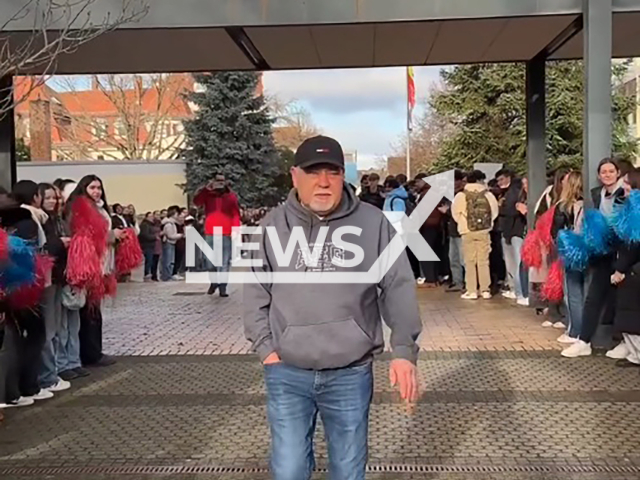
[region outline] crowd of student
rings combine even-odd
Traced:
[[[411,251],[407,251],[417,284],[425,289],[445,285],[448,292],[460,292],[465,300],[489,299],[498,294],[547,316],[541,326],[565,330],[557,341],[568,346],[561,352],[566,358],[592,354],[591,342],[600,323],[614,325],[613,342],[618,345],[606,353],[608,357],[618,359],[618,366],[640,366],[640,247],[639,171],[628,162],[607,158],[601,162],[597,173],[601,185],[592,191],[592,209],[584,207],[582,173],[561,168],[549,174],[549,184],[535,204],[535,211],[529,216],[527,178],[519,178],[508,168],[501,169],[489,182],[482,171],[455,172],[455,197],[452,203],[444,199],[422,225],[420,232],[440,261],[418,261]],[[361,178],[360,200],[388,212],[403,212],[409,215],[431,188],[425,181],[426,174],[419,174],[410,182],[405,175],[387,177],[381,185],[379,175],[373,174]]]
[[[3,291],[0,336],[0,409],[27,405],[53,397],[55,393],[70,388],[72,380],[91,374],[86,367],[111,365],[116,361],[102,353],[102,322],[101,305],[103,297],[115,295],[117,276],[127,276],[141,261],[141,254],[135,230],[128,228],[136,211],[115,204],[112,216],[101,180],[94,175],[87,175],[77,182],[61,179],[49,184],[24,180],[16,183],[11,192],[0,191],[0,221],[10,252],[4,254],[1,279]]]

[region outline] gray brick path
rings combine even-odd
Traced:
[[[449,472],[423,474],[371,475],[370,479],[387,478],[506,478],[538,479],[557,478],[638,478],[640,473],[612,476],[602,471],[595,477],[576,472],[558,473],[562,468],[603,466],[640,467],[640,377],[637,371],[616,369],[608,359],[598,357],[572,362],[541,352],[509,354],[481,353],[424,354],[419,363],[424,394],[413,415],[408,415],[389,388],[386,380],[387,360],[376,363],[376,392],[371,414],[370,449],[371,465],[408,464],[419,465],[524,467],[542,466],[547,472],[517,472],[509,477],[491,471],[480,477]],[[210,466],[266,469],[269,437],[265,414],[261,367],[249,356],[126,357],[109,369],[95,370],[92,376],[74,383],[74,388],[32,408],[8,411],[5,425],[0,430],[0,476],[6,479],[10,468],[27,468],[36,475],[36,468],[62,468],[62,473],[48,478],[65,479],[65,468],[156,466]],[[318,431],[316,453],[321,467],[326,460],[322,430]],[[250,477],[199,475],[192,478],[268,478],[259,472]],[[105,479],[126,478],[120,474]]]

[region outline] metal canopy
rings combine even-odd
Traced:
[[[262,0],[192,0],[188,3],[171,0],[154,0],[147,15],[137,24],[124,26],[81,47],[74,53],[59,58],[56,74],[164,72],[369,67],[408,65],[441,65],[467,63],[528,61],[560,39],[568,41],[549,56],[555,59],[581,58],[583,52],[581,28],[582,0],[397,0]],[[615,57],[640,56],[640,0],[614,0],[613,53]],[[102,0],[91,7],[94,18],[101,18],[109,11],[115,12],[119,0]],[[28,38],[31,21],[26,18],[8,25],[19,43],[20,37]],[[16,11],[27,0],[4,0],[0,6],[0,17],[6,17]]]

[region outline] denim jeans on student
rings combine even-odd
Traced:
[[[462,237],[451,237],[449,240],[449,255],[450,267],[452,278],[452,284],[463,287],[464,283],[464,263],[462,247]]]
[[[63,306],[62,307],[61,325],[58,334],[54,340],[54,345],[56,349],[56,363],[58,372],[62,372],[74,369],[82,366],[80,358],[80,341],[79,337],[80,325],[80,314],[79,310],[70,310]]]
[[[564,298],[567,310],[568,327],[567,332],[570,337],[574,338],[578,338],[581,332],[583,317],[585,297],[585,278],[584,273],[580,272],[565,270],[564,287],[565,285],[565,294]]]
[[[222,248],[221,256],[222,266],[218,267],[214,266],[210,261],[207,261],[209,272],[218,272],[217,282],[212,282],[218,284],[221,291],[225,291],[228,280],[228,272],[230,271],[232,256],[232,241],[231,236],[219,235],[221,236],[211,235],[207,235],[206,240],[208,244],[212,249],[216,256],[216,249]],[[221,259],[216,259],[217,263]]]
[[[512,237],[509,245],[503,237],[502,241],[504,257],[507,273],[507,280],[511,290],[515,293],[518,298],[523,298],[523,292],[520,273],[521,253],[523,243],[523,239],[519,237]]]
[[[173,271],[175,259],[175,244],[164,242],[162,248],[162,259],[161,276],[161,280],[166,281],[170,280],[173,275]]]
[[[267,392],[267,412],[272,438],[271,467],[274,480],[309,480],[314,466],[313,440],[317,416],[319,412],[324,428],[328,447],[329,477],[333,480],[364,480],[367,457],[368,418],[373,388],[372,363],[349,368],[320,371],[303,370],[280,363],[264,367]]]
[[[62,312],[62,287],[58,285],[50,285],[44,289],[42,300],[42,314],[44,318],[45,332],[45,339],[42,352],[42,363],[38,378],[38,382],[41,388],[47,388],[56,384],[58,380],[56,340],[55,339],[60,329]]]
[[[150,276],[154,273],[153,270],[153,261],[155,246],[153,247],[143,249],[144,259],[144,276]]]

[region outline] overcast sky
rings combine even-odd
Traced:
[[[264,76],[266,94],[274,94],[285,100],[296,100],[310,111],[314,122],[322,132],[335,138],[342,144],[345,150],[358,152],[359,168],[367,168],[375,164],[375,159],[392,153],[391,145],[406,131],[406,71],[404,67],[393,68],[267,72]],[[438,81],[440,67],[420,67],[414,69],[418,101],[427,96],[431,86]]]

